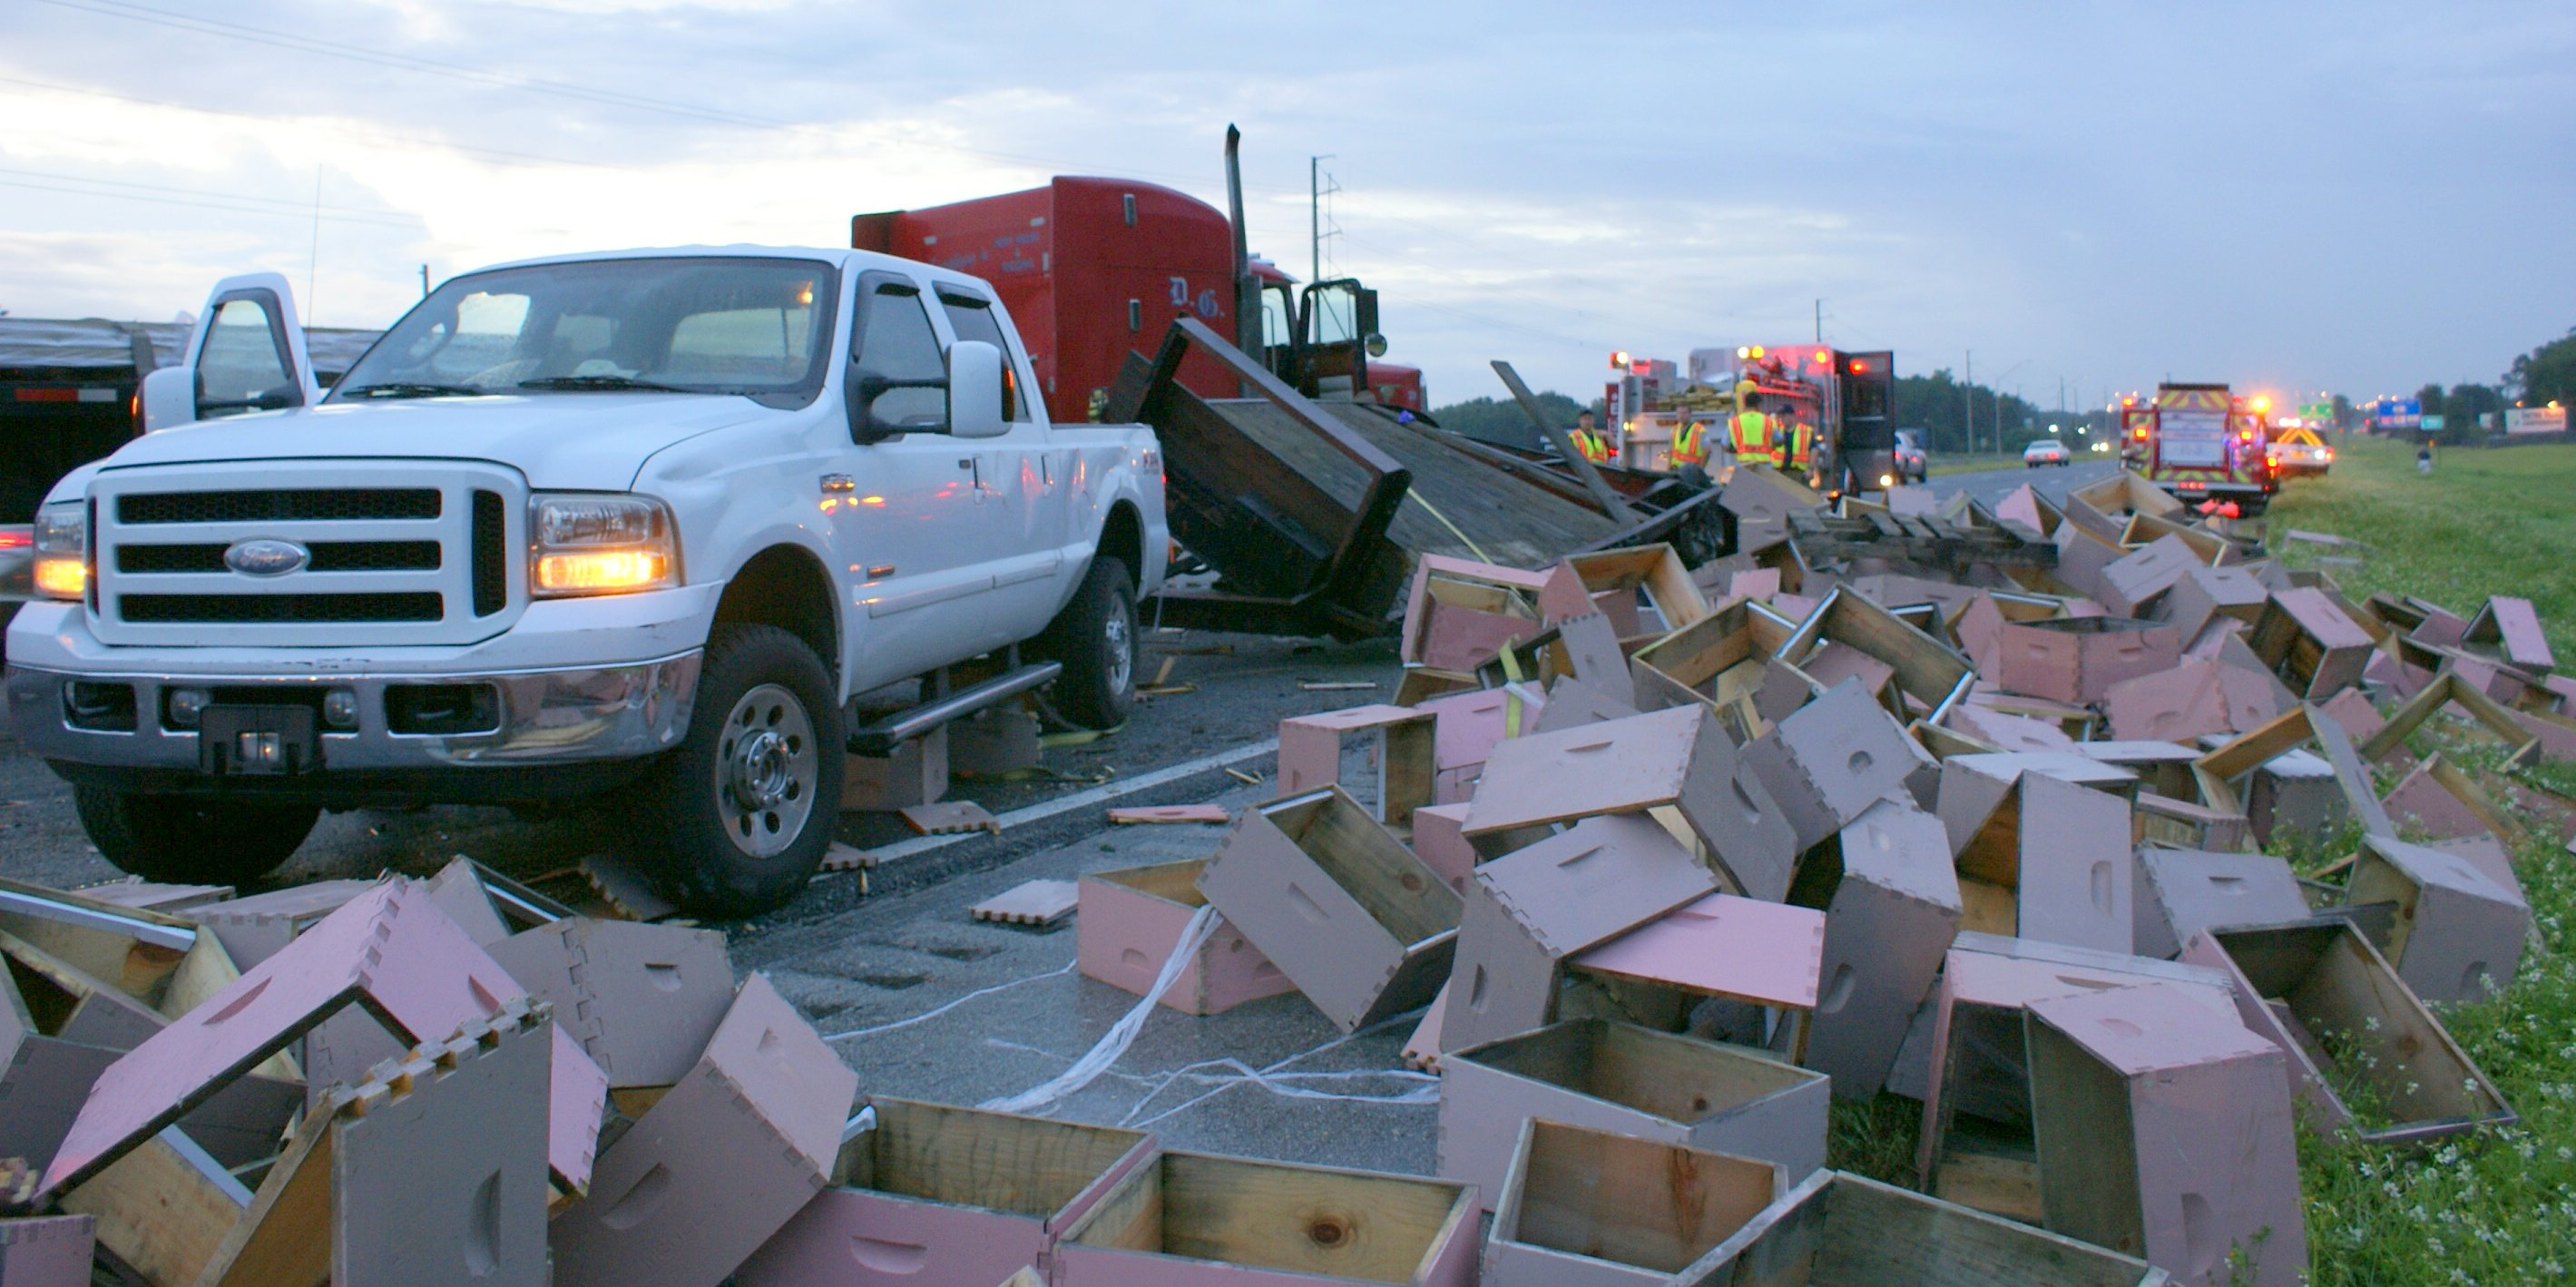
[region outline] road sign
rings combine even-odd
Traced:
[[[2568,413],[2564,407],[2553,406],[2541,408],[2518,408],[2505,410],[2505,431],[2509,434],[2562,433],[2568,430]]]
[[[2373,404],[2372,420],[2375,426],[2384,429],[2408,429],[2417,428],[2422,417],[2420,399],[2404,399],[2382,399]]]
[[[2300,416],[2312,425],[2332,422],[2334,415],[2332,402],[2315,402],[2301,405],[2299,412]]]
[[[2437,432],[2446,429],[2446,417],[2442,415],[2420,415],[2418,427],[2425,432]]]

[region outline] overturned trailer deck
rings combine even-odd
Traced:
[[[1214,587],[1173,586],[1161,596],[1163,619],[1173,624],[1274,633],[1328,633],[1349,639],[1391,630],[1415,559],[1429,553],[1526,568],[1541,568],[1570,553],[1656,539],[1680,520],[1639,510],[1613,517],[1569,484],[1490,459],[1491,450],[1371,404],[1321,401],[1303,396],[1200,322],[1177,319],[1153,361],[1132,360],[1112,390],[1106,416],[1154,425],[1166,456],[1170,525],[1176,540],[1220,574]],[[1233,368],[1251,397],[1203,398],[1175,377],[1193,351]]]

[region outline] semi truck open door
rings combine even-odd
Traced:
[[[307,406],[319,400],[321,392],[309,359],[304,331],[297,317],[290,286],[281,273],[261,272],[225,278],[215,286],[188,339],[180,364],[157,369],[144,378],[141,388],[145,432],[254,411]]]

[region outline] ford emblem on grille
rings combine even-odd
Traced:
[[[306,548],[293,542],[274,539],[252,539],[236,543],[224,550],[223,561],[228,568],[245,575],[259,577],[280,576],[300,570],[309,563],[310,553]]]

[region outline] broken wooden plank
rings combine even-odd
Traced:
[[[1114,825],[1144,825],[1198,823],[1225,823],[1231,821],[1231,816],[1224,806],[1211,804],[1116,808],[1108,811],[1108,821]]]

